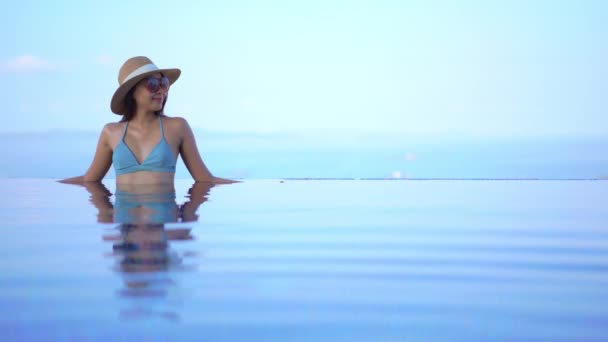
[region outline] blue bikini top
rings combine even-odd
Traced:
[[[128,127],[128,122],[126,123],[122,137],[120,141],[114,150],[112,159],[116,175],[120,175],[130,173],[141,171],[170,172],[175,172],[176,166],[176,159],[170,146],[165,139],[161,117],[159,116],[161,139],[142,163],[139,163],[131,149],[126,144],[124,140]]]

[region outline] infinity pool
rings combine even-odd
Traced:
[[[0,327],[5,340],[101,340],[130,339],[159,340],[324,340],[328,341],[479,340],[606,340],[608,332],[608,181],[340,180],[253,180],[210,188],[179,179],[172,188],[116,188],[112,179],[97,187],[66,186],[49,179],[0,179],[0,252]]]

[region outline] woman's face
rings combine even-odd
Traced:
[[[135,90],[133,94],[135,100],[137,104],[137,108],[149,111],[157,112],[163,109],[163,104],[168,94],[169,86],[168,80],[160,73],[156,73],[142,80],[135,86]]]

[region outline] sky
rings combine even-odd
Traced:
[[[25,1],[6,4],[0,16],[0,73],[5,81],[0,84],[4,120],[0,133],[62,130],[99,131],[103,124],[120,119],[109,108],[110,99],[117,86],[118,69],[129,56],[147,55],[160,67],[179,67],[183,76],[172,87],[166,109],[168,115],[185,117],[193,128],[214,132],[266,134],[343,135],[367,133],[419,137],[499,137],[506,138],[606,136],[607,131],[608,47],[608,1],[330,1],[224,1]]]

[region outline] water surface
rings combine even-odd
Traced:
[[[469,340],[556,339],[605,340],[608,317],[608,210],[604,202],[608,194],[608,181],[596,181],[282,180],[251,180],[232,185],[194,188],[190,181],[179,179],[171,189],[117,189],[111,179],[96,189],[60,184],[48,179],[0,179],[0,220],[4,237],[0,241],[0,326],[4,336],[20,340],[60,339],[95,340],[121,338],[223,340]]]

